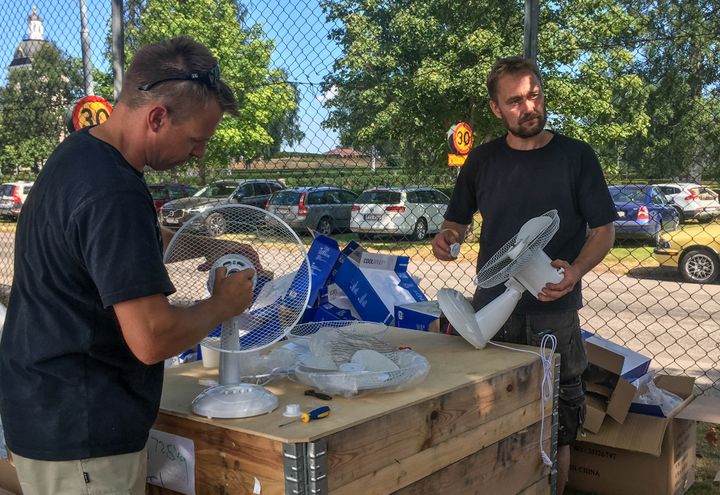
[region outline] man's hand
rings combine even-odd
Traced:
[[[577,282],[579,281],[582,275],[566,261],[558,259],[551,262],[551,265],[556,268],[562,268],[564,271],[563,279],[557,284],[547,283],[542,290],[542,293],[537,296],[537,300],[546,302],[556,300],[572,291]]]
[[[216,269],[211,299],[219,301],[215,307],[227,314],[222,315],[223,321],[244,312],[252,304],[253,292],[253,280],[255,273],[253,269],[246,269],[226,277],[226,268],[220,267]]]
[[[457,259],[450,252],[450,246],[457,243],[458,244],[463,242],[467,227],[468,226],[447,221],[447,220],[443,222],[441,231],[436,234],[433,239],[432,242],[433,253],[438,260],[447,261],[451,261]]]

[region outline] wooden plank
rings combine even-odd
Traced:
[[[252,494],[256,477],[262,487],[262,494],[284,494],[282,444],[268,439],[161,413],[155,423],[154,428],[192,439],[195,443],[196,489],[198,494],[213,493]],[[147,493],[156,494],[173,492],[153,486]]]
[[[265,437],[284,443],[302,443],[314,441],[416,404],[437,398],[450,392],[474,384],[482,385],[488,379],[516,368],[539,363],[539,359],[530,354],[489,347],[482,350],[476,350],[461,338],[457,337],[411,330],[389,329],[385,340],[394,345],[407,345],[427,358],[431,366],[430,373],[424,382],[408,390],[389,394],[368,394],[355,398],[335,397],[331,405],[339,414],[333,414],[321,421],[278,428],[285,420],[281,413],[287,403],[298,403],[304,408],[319,404],[317,400],[302,395],[307,386],[284,379],[272,382],[267,388],[280,398],[280,407],[272,413],[258,417],[232,420],[222,420],[197,417],[190,412],[190,402],[205,388],[197,382],[201,379],[217,378],[217,370],[204,369],[198,362],[166,369],[161,408],[163,412],[210,424],[220,425],[225,428]]]
[[[549,475],[548,475],[535,483],[531,486],[521,491],[516,495],[546,495],[552,493],[552,488],[550,484],[550,479]]]
[[[342,486],[336,486],[336,470],[331,467],[329,471],[330,492],[340,495],[362,493],[366,495],[381,494],[400,489],[425,478],[433,478],[446,467],[475,454],[479,451],[493,445],[501,444],[499,455],[503,452],[509,463],[515,453],[507,451],[514,443],[505,440],[513,437],[519,431],[527,432],[529,427],[534,432],[533,425],[539,416],[540,401],[518,409],[484,424],[480,427],[450,438],[446,441],[420,451],[416,454],[403,458],[394,458],[383,466],[363,476],[359,476]],[[539,446],[539,427],[534,439],[522,437],[522,448],[531,441],[534,446]],[[552,416],[547,416],[546,421],[546,438],[550,436]],[[352,474],[365,470],[365,459],[355,459],[360,468]],[[535,455],[540,459],[539,448],[534,448]],[[550,451],[550,443],[546,440],[546,450]],[[329,455],[335,456],[333,449],[329,449]],[[435,493],[432,490],[424,493]]]
[[[400,411],[329,436],[326,440],[328,445],[329,486],[334,490],[383,469],[389,470],[386,475],[390,479],[401,471],[400,464],[422,452],[441,444],[452,445],[465,436],[487,439],[485,446],[538,421],[540,417],[539,391],[541,378],[540,363],[536,362],[520,368],[509,370],[484,382],[453,391],[434,400],[423,402]],[[431,473],[433,464],[423,461],[416,469],[423,469],[422,477]],[[475,446],[474,450],[465,452],[452,462],[478,450],[481,446]],[[552,414],[552,403],[546,405],[546,414]]]
[[[456,462],[437,472],[393,493],[397,495],[424,495],[432,493],[451,493],[455,495],[483,493],[511,494],[526,493],[550,493],[549,479],[550,469],[543,465],[540,457],[539,446],[540,423],[513,434],[479,451]],[[545,442],[549,442],[549,432],[545,430]],[[365,495],[371,492],[363,491]]]

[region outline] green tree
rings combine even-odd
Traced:
[[[324,0],[322,4],[330,20],[340,24],[330,35],[343,48],[343,55],[336,62],[333,73],[324,79],[324,90],[333,89],[337,96],[326,103],[331,112],[326,125],[339,131],[342,143],[366,149],[374,148],[385,156],[399,155],[405,164],[416,166],[442,166],[447,152],[445,133],[452,124],[462,120],[474,127],[476,144],[503,133],[502,125],[489,111],[485,78],[498,57],[522,54],[524,2],[516,1],[477,0],[450,4],[441,0]],[[606,162],[616,158],[621,141],[645,131],[649,123],[642,109],[647,93],[641,79],[626,68],[634,57],[630,51],[617,47],[608,58],[606,46],[621,41],[635,21],[613,0],[560,0],[555,2],[543,2],[539,44],[539,64],[544,76],[551,125],[562,132],[587,140],[598,147]]]
[[[242,102],[239,118],[225,117],[208,146],[206,157],[197,167],[203,183],[210,177],[226,172],[231,161],[240,159],[251,160],[262,155],[278,139],[297,136],[271,135],[270,129],[279,122],[294,122],[291,116],[297,111],[297,94],[295,88],[287,82],[284,71],[270,68],[270,59],[275,43],[266,39],[260,25],[245,26],[246,12],[238,2],[230,0],[160,0],[145,2],[130,2],[128,13],[126,60],[130,61],[135,50],[142,45],[183,34],[189,33],[198,41],[206,45],[220,61],[222,77],[231,87]]]
[[[718,0],[692,0],[683,2],[629,2],[629,9],[642,22],[646,35],[641,47],[642,56],[635,69],[647,82],[650,94],[647,103],[647,111],[651,119],[646,139],[636,139],[631,142],[626,158],[628,164],[649,178],[675,178],[693,181],[704,179],[718,180],[720,176],[719,164],[716,158],[720,150],[720,49],[717,40],[720,29],[720,21],[716,14],[720,7]]]
[[[451,125],[461,120],[470,123],[480,141],[498,133],[500,127],[488,111],[484,78],[498,56],[522,53],[522,1],[494,0],[449,3],[441,0],[393,0],[384,2],[367,0],[323,0],[321,4],[329,20],[339,25],[330,35],[344,51],[323,83],[324,89],[337,95],[324,103],[331,113],[324,125],[338,131],[343,145],[377,153],[391,162],[415,167],[444,164],[447,151],[445,135]]]
[[[67,108],[82,95],[82,79],[79,61],[66,56],[54,44],[47,42],[35,55],[30,66],[13,69],[9,73],[5,87],[0,88],[0,110],[2,114],[0,129],[0,165],[4,174],[17,175],[20,170],[29,168],[33,175],[38,173],[40,168],[66,131],[64,115]]]

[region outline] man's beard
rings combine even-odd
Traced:
[[[545,127],[547,119],[547,115],[543,110],[542,112],[530,114],[522,117],[516,126],[511,126],[505,117],[502,117],[506,128],[508,132],[519,138],[528,138],[533,137],[541,133]],[[537,118],[536,124],[531,127],[523,126],[523,122]]]

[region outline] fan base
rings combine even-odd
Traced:
[[[234,385],[219,385],[205,390],[192,401],[192,413],[209,418],[245,418],[269,413],[278,407],[278,398],[261,386],[250,384],[238,384]]]

